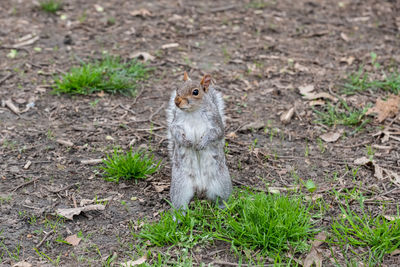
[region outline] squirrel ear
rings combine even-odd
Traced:
[[[211,76],[209,74],[205,74],[207,75],[204,75],[200,83],[202,86],[205,92],[207,92],[210,84],[211,82]]]
[[[184,75],[183,81],[184,79],[184,81],[191,80],[189,77],[187,72],[185,70]]]

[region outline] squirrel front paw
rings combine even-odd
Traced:
[[[195,145],[195,149],[198,150],[204,150],[207,145],[207,141],[206,143],[205,139],[201,139],[199,143]]]

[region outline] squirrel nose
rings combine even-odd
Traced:
[[[175,100],[174,101],[177,107],[179,107],[181,102],[182,102],[182,98],[180,97],[175,97]]]

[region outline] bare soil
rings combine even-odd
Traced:
[[[351,135],[353,129],[339,126],[331,128],[313,122],[315,118],[312,108],[299,94],[298,87],[312,84],[317,92],[339,94],[345,77],[362,65],[371,72],[370,53],[375,51],[382,66],[398,66],[400,59],[400,6],[398,1],[291,1],[287,0],[259,2],[241,1],[117,1],[64,1],[63,9],[55,14],[44,13],[33,1],[2,0],[0,8],[0,98],[3,104],[0,108],[0,232],[4,246],[0,246],[1,265],[8,266],[24,260],[38,267],[52,264],[33,249],[41,244],[39,250],[54,260],[60,255],[60,266],[100,266],[111,255],[116,254],[118,263],[137,257],[130,246],[138,243],[131,233],[140,219],[158,220],[160,212],[168,209],[168,196],[170,173],[165,130],[165,109],[170,93],[180,82],[185,69],[193,79],[209,72],[225,97],[227,121],[228,162],[235,187],[265,188],[265,183],[272,187],[285,188],[299,185],[299,180],[313,180],[328,209],[316,227],[327,228],[340,210],[331,190],[359,189],[367,199],[367,208],[379,215],[382,200],[387,202],[386,214],[394,214],[400,197],[400,187],[389,179],[377,180],[372,166],[360,166],[356,175],[354,160],[367,155],[367,146],[375,146],[374,160],[378,165],[395,172],[400,173],[399,140],[391,138],[382,144],[381,126],[391,127],[391,131],[400,131],[398,116],[379,124],[371,121],[361,132]],[[147,52],[157,58],[147,64],[154,68],[148,81],[141,85],[136,99],[121,95],[57,96],[50,93],[53,77],[66,72],[82,60],[101,58],[103,51],[129,59],[134,52]],[[162,170],[144,181],[115,184],[103,180],[93,165],[83,164],[81,160],[100,159],[116,145],[128,150],[129,146],[150,148],[163,163]],[[212,263],[216,266],[238,262],[230,251],[230,245],[219,242],[213,246],[196,248],[191,251],[195,264]],[[57,225],[56,234],[51,227],[56,222],[55,209],[79,206],[82,199],[111,198],[105,210],[87,212]],[[332,266],[334,257],[343,265],[345,259],[338,247],[322,244],[319,250],[324,259],[323,266]],[[366,92],[346,99],[355,107],[371,103],[384,93]],[[39,37],[34,43],[15,48],[18,53],[14,58],[9,57],[10,48],[25,41],[20,39],[29,34]],[[341,131],[345,132],[337,142],[325,143],[318,136],[328,131]],[[59,242],[68,236],[80,232],[84,237],[78,247]],[[17,115],[4,104],[10,99],[22,111],[29,102],[35,106]],[[295,114],[288,124],[281,123],[280,115],[295,106]],[[387,266],[399,264],[400,257],[387,255],[382,263]],[[19,247],[18,258],[10,258],[4,247],[14,252]],[[305,255],[291,255],[298,263],[305,259]],[[178,43],[177,47],[163,49],[163,44]],[[72,142],[74,146],[66,146],[59,139]],[[140,15],[131,13],[143,9]]]

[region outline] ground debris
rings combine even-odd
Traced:
[[[392,94],[391,94],[386,101],[380,98],[377,99],[375,106],[369,109],[366,114],[368,115],[370,114],[377,113],[376,121],[380,123],[384,121],[387,118],[389,118],[398,114],[399,110],[400,100],[400,96]]]
[[[99,204],[95,204],[93,205],[89,205],[84,207],[72,208],[60,208],[56,210],[57,215],[59,215],[66,218],[70,220],[73,220],[73,216],[75,215],[79,215],[81,212],[90,211],[100,211],[105,209],[105,205]]]

